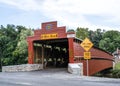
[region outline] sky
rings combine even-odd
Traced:
[[[29,28],[32,28],[37,29],[41,27],[41,23],[45,22],[54,21],[58,21],[58,26],[66,26],[68,30],[69,29],[75,29],[78,27],[88,28],[92,30],[95,30],[99,28],[101,29],[108,30],[116,30],[120,31],[120,0],[0,0],[0,25],[4,25],[5,26],[8,24],[20,25],[25,26]]]

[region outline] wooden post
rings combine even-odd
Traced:
[[[73,38],[69,38],[68,40],[69,48],[69,63],[74,63],[74,47],[73,43],[73,41],[74,43]]]
[[[34,53],[33,42],[32,41],[28,41],[28,63],[30,64],[34,64]]]
[[[44,65],[44,45],[42,43],[42,65]]]

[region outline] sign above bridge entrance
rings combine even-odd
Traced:
[[[53,39],[58,38],[58,34],[56,33],[52,34],[41,34],[41,39]]]

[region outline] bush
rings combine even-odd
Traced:
[[[112,77],[115,78],[120,78],[120,69],[115,69],[111,71],[112,73]]]

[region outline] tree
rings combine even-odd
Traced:
[[[99,47],[99,43],[102,38],[102,36],[105,31],[103,29],[103,31],[100,29],[98,29],[95,31],[90,30],[89,32],[89,36],[90,40],[94,43],[94,46]]]
[[[0,58],[2,58],[2,64],[5,65],[9,65],[20,64],[25,63],[27,55],[27,46],[26,37],[32,35],[30,34],[34,32],[30,29],[28,29],[22,26],[17,26],[8,24],[6,27],[5,27],[1,25],[0,30]],[[14,53],[17,52],[17,54]]]
[[[0,35],[0,71],[2,71],[2,58],[5,57],[7,51],[6,46],[5,44],[8,43],[7,37],[5,36]]]
[[[12,53],[14,50],[17,44],[17,39],[16,41],[17,34],[15,28],[15,26],[14,25],[10,25],[8,24],[6,28],[2,26],[0,28],[0,34],[1,32],[0,41],[0,51],[1,55],[0,55],[2,59],[2,64],[5,65],[12,64],[11,60],[12,62]]]
[[[88,38],[88,28],[80,28],[78,27],[76,31],[76,37],[81,39],[84,40],[87,36]]]
[[[105,50],[105,51],[109,51],[108,52],[112,53],[118,48],[120,48],[120,32],[112,30],[110,31],[108,31],[104,33],[102,38],[100,42],[99,43],[99,47]]]
[[[15,64],[22,64],[27,63],[28,50],[27,46],[28,47],[26,38],[29,36],[33,35],[33,31],[30,29],[25,29],[27,30],[22,30],[20,34],[20,38],[17,44],[17,46],[14,52],[13,53],[14,58],[15,56],[14,61],[15,59]],[[17,57],[17,58],[16,59],[16,57]]]
[[[75,32],[74,29],[70,29],[66,32]]]

